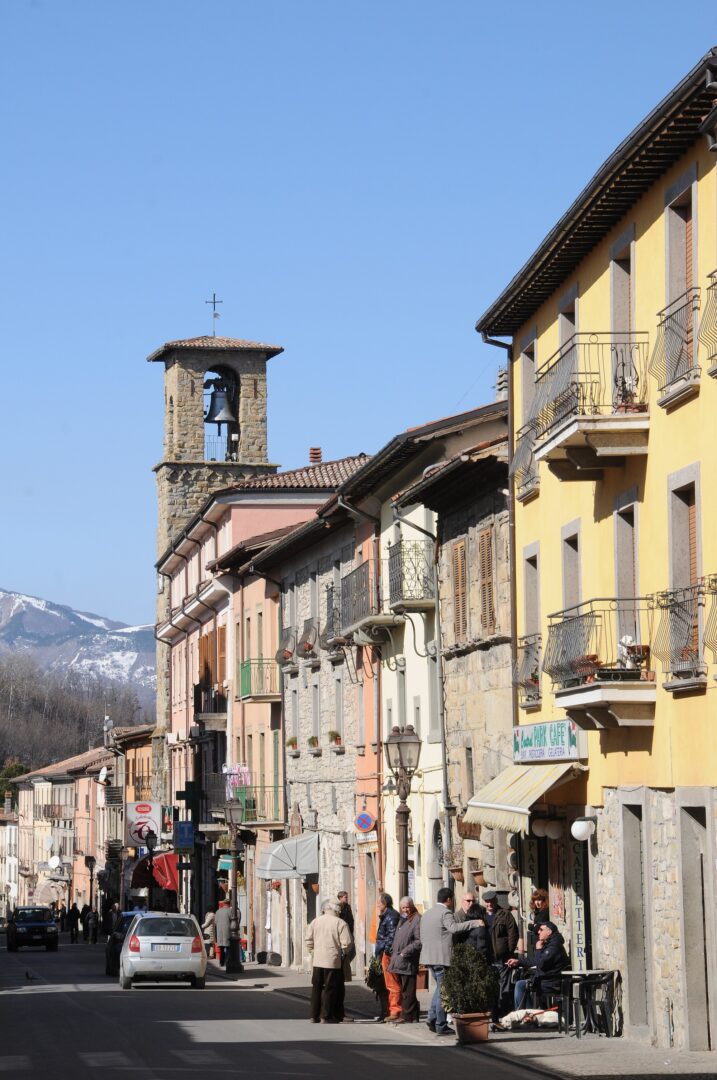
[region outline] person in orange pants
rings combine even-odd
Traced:
[[[385,1022],[393,1021],[401,1016],[401,986],[400,979],[389,970],[393,940],[400,917],[393,905],[392,897],[386,893],[382,893],[379,898],[379,917],[376,933],[375,956],[380,959],[385,981],[387,998],[382,1001]]]

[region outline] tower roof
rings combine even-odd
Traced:
[[[149,362],[161,360],[175,350],[246,351],[262,352],[266,354],[268,359],[283,352],[283,347],[255,342],[247,340],[222,337],[214,337],[206,335],[189,339],[176,340],[167,342],[147,357]]]

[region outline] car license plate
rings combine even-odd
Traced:
[[[152,951],[155,952],[176,953],[181,951],[181,945],[167,944],[162,944],[152,943]]]

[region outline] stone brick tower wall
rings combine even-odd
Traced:
[[[165,374],[163,458],[155,467],[158,498],[157,557],[161,557],[175,538],[213,493],[250,476],[277,470],[267,459],[267,360],[283,351],[280,347],[233,339],[207,337],[167,343],[147,358],[151,362],[164,362]],[[238,439],[236,461],[205,460],[204,383],[207,373],[218,370],[233,373],[238,389]],[[165,772],[162,760],[164,739],[161,734],[169,725],[169,647],[157,641],[157,722],[158,736],[153,757],[159,793]],[[156,623],[166,621],[170,613],[169,588],[157,592]]]

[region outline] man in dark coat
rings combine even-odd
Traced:
[[[467,890],[461,901],[461,909],[456,912],[456,919],[460,922],[468,920],[478,920],[478,925],[464,935],[456,935],[456,941],[465,941],[472,945],[488,962],[492,962],[492,952],[489,931],[485,921],[486,911],[477,901],[471,891]]]
[[[393,906],[392,897],[387,893],[381,893],[379,900],[379,913],[374,954],[381,964],[386,990],[379,998],[383,1020],[390,1017],[397,1018],[401,1015],[401,993],[400,980],[389,969],[393,942],[396,930],[400,917],[398,912]]]
[[[91,910],[89,904],[85,903],[80,912],[80,919],[82,924],[83,936],[83,940],[88,943],[89,940],[89,929],[88,916]]]
[[[512,957],[517,945],[519,936],[517,923],[512,913],[499,905],[497,892],[491,888],[483,892],[482,900],[485,908],[484,918],[488,931],[493,963],[498,972],[500,983],[500,997],[495,1016],[503,1015],[512,1009],[512,1000],[510,980],[511,976],[510,968],[506,964],[507,960]]]
[[[73,903],[67,915],[67,922],[70,933],[70,943],[76,943],[78,939],[78,927],[80,920],[80,912],[76,903]]]
[[[525,1008],[525,1000],[528,992],[533,994],[536,1005],[540,1004],[542,995],[549,993],[556,993],[560,992],[561,972],[570,967],[570,960],[564,947],[564,939],[553,922],[546,921],[538,923],[538,943],[532,960],[524,957],[508,959],[506,963],[508,967],[525,969],[529,977],[517,980],[514,993],[514,1005],[516,1009]]]

